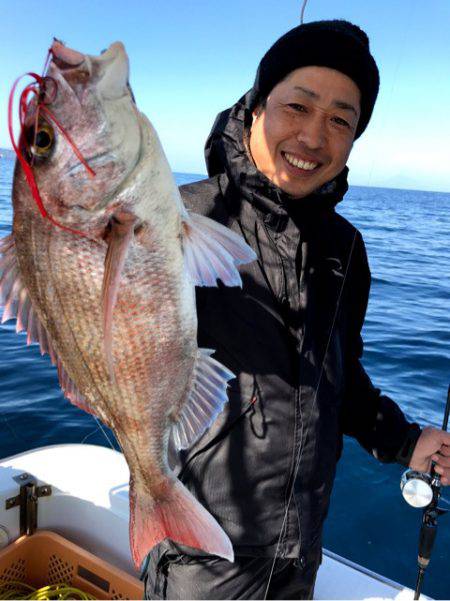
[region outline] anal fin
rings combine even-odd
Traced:
[[[214,351],[207,349],[198,349],[196,361],[194,368],[194,377],[188,397],[179,414],[177,422],[172,426],[172,436],[177,449],[185,449],[191,447],[211,425],[223,409],[228,399],[226,391],[229,380],[235,377],[233,373],[211,356]]]

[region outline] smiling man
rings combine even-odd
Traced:
[[[360,335],[369,296],[370,274],[361,233],[334,210],[347,190],[347,161],[355,139],[363,133],[371,117],[379,86],[378,72],[365,32],[347,21],[322,21],[301,25],[281,37],[261,60],[253,88],[235,106],[219,115],[205,147],[210,178],[181,188],[186,207],[218,220],[246,238],[259,257],[253,264],[242,266],[243,288],[198,288],[199,346],[215,349],[217,359],[237,374],[229,389],[229,404],[208,432],[189,451],[171,457],[179,477],[226,530],[235,548],[234,564],[166,541],[150,554],[145,594],[151,599],[312,599],[316,573],[321,559],[321,537],[344,433],[356,438],[367,451],[382,462],[396,462],[426,471],[434,459],[446,485],[450,476],[450,434],[409,423],[396,403],[373,386],[360,361],[363,347]]]
[[[333,69],[313,66],[296,69],[275,87],[255,112],[250,135],[250,153],[258,169],[270,180],[288,194],[296,198],[301,198],[313,192],[332,179],[344,169],[352,147],[360,112],[360,93],[356,84],[347,76]]]

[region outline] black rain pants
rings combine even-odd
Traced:
[[[235,556],[234,564],[214,556],[194,556],[181,554],[171,545],[164,542],[151,552],[144,580],[145,584],[145,599],[166,600],[177,600],[270,599],[312,599],[317,571],[321,562],[322,553],[320,548],[301,562],[295,559],[276,559],[274,565],[273,558],[261,557]]]

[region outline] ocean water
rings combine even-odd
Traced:
[[[360,228],[366,242],[373,279],[369,308],[364,329],[365,349],[364,364],[374,383],[398,402],[410,419],[425,425],[441,426],[450,371],[450,194],[380,188],[352,187],[337,210]],[[354,440],[346,438],[344,453],[339,465],[330,511],[325,530],[324,547],[412,588],[415,584],[418,535],[422,512],[409,507],[401,497],[399,484],[402,468],[396,465],[381,465],[358,446]],[[109,443],[93,418],[70,404],[60,392],[55,371],[47,357],[41,357],[37,345],[26,347],[24,334],[15,334],[13,321],[0,325],[0,458],[40,446],[62,443],[86,443],[117,446],[108,430]],[[433,556],[425,577],[423,592],[437,599],[450,598],[450,516],[442,516],[440,520]],[[6,235],[11,229],[11,194],[13,161],[3,157],[0,161],[0,235]],[[202,176],[176,174],[178,184],[193,181]],[[450,508],[444,497],[442,505]],[[443,495],[450,498],[450,490]]]

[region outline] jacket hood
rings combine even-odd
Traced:
[[[299,211],[311,211],[333,209],[337,203],[341,201],[348,188],[347,178],[348,168],[346,167],[332,180],[302,199],[295,199],[284,192],[257,169],[249,157],[244,146],[244,131],[251,126],[252,114],[248,104],[251,96],[251,91],[244,95],[234,106],[218,114],[205,146],[205,156],[209,177],[225,173],[236,189],[240,190],[241,194],[257,208],[265,213],[271,212],[279,215]]]

